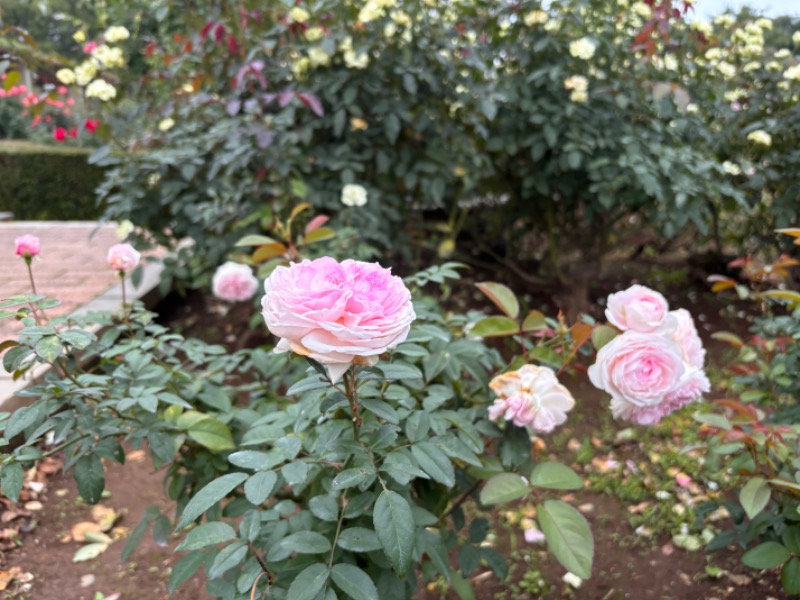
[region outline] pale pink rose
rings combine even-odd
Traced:
[[[138,266],[142,255],[128,243],[120,243],[109,248],[107,256],[107,262],[113,269],[125,273],[129,273]]]
[[[275,348],[276,352],[292,351],[307,356],[327,365],[332,381],[337,381],[352,364],[375,364],[379,355],[404,341],[416,316],[411,301],[411,295],[402,280],[378,264],[349,260],[339,263],[331,257],[323,257],[312,261],[308,260],[285,267],[277,267],[265,282],[265,295],[262,300],[263,315],[270,331],[281,339]]]
[[[677,322],[677,326],[671,334],[680,347],[685,362],[698,369],[702,369],[704,365],[704,361],[706,352],[704,348],[690,313],[684,309],[678,309],[670,312]]]
[[[25,258],[31,258],[37,256],[40,252],[40,242],[39,238],[31,234],[26,234],[15,238],[15,251],[16,255]]]
[[[631,330],[641,332],[652,332],[660,328],[665,322],[669,313],[667,300],[660,293],[640,285],[634,285],[626,290],[609,295],[605,313],[608,321],[621,330]]]
[[[574,407],[574,400],[567,388],[560,384],[555,374],[551,369],[528,364],[518,370],[498,375],[490,382],[490,386],[498,397],[489,408],[489,418],[493,420],[502,419],[509,420],[519,427],[529,427],[536,432],[547,433],[566,421],[567,413]]]
[[[598,353],[595,364],[589,367],[588,374],[591,381],[596,387],[612,395],[612,412],[616,418],[624,418],[642,424],[653,424],[665,415],[665,399],[668,394],[677,390],[686,371],[678,345],[675,341],[664,335],[625,331],[603,347]]]
[[[684,473],[678,473],[675,478],[679,486],[684,487],[688,487],[692,482],[692,478]]]
[[[215,297],[225,301],[232,302],[245,301],[253,297],[258,288],[258,280],[253,274],[251,269],[248,265],[232,262],[227,262],[218,267],[212,279],[212,291]]]

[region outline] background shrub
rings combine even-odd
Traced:
[[[15,220],[94,220],[102,216],[103,209],[95,200],[94,191],[104,177],[103,169],[86,163],[90,150],[80,148],[47,146],[17,141],[1,141],[0,146],[0,211],[13,213]]]

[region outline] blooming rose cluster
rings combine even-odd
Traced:
[[[340,263],[329,256],[276,268],[264,284],[265,294],[262,300],[263,315],[270,332],[281,338],[275,349],[276,352],[292,351],[311,358],[326,365],[332,381],[337,382],[352,364],[375,364],[380,354],[395,347],[406,339],[412,322],[416,317],[411,301],[411,295],[402,280],[376,263],[347,260]]]
[[[490,387],[498,397],[489,409],[489,418],[493,420],[505,419],[520,427],[527,427],[538,433],[547,433],[566,421],[568,412],[573,408],[575,402],[567,388],[560,384],[554,372],[549,368],[528,364],[515,371],[504,373],[497,376],[490,382]]]
[[[699,398],[711,388],[704,370],[705,351],[689,312],[683,309],[670,311],[666,299],[659,293],[640,285],[634,285],[628,289],[609,296],[606,313],[609,322],[623,332],[599,350],[595,364],[589,368],[588,375],[594,386],[612,395],[611,407],[614,417],[628,420],[641,425],[653,425],[672,412]]]
[[[215,297],[228,302],[236,302],[249,300],[256,293],[258,286],[258,280],[253,274],[250,267],[246,265],[229,261],[218,267],[212,279],[212,291]]]

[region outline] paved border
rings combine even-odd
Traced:
[[[51,368],[50,364],[39,363],[18,380],[14,381],[12,375],[4,370],[0,363],[0,408],[4,411],[12,411],[30,402],[29,398],[17,396],[17,392],[40,380]],[[161,298],[159,287],[161,273],[164,267],[161,260],[143,262],[142,277],[139,287],[134,287],[129,276],[124,282],[127,301],[140,300],[150,307],[156,304]],[[122,281],[74,310],[65,317],[72,317],[83,316],[91,312],[114,311],[120,309],[122,300]],[[90,329],[94,334],[101,329],[101,325],[95,325]],[[52,228],[53,222],[39,222]],[[59,223],[57,225],[70,227],[70,223]],[[86,223],[79,224],[85,227]]]

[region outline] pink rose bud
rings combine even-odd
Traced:
[[[497,376],[490,382],[490,386],[498,397],[489,408],[489,416],[491,420],[503,419],[512,421],[516,426],[529,428],[536,432],[547,433],[566,421],[567,413],[574,407],[574,400],[567,388],[560,384],[554,372],[548,368],[529,364],[522,366],[519,370],[505,373]]]
[[[15,251],[16,255],[25,258],[31,258],[40,254],[40,242],[39,238],[31,234],[26,234],[15,238]]]
[[[233,262],[226,262],[217,269],[212,280],[212,291],[215,297],[225,301],[232,302],[245,301],[253,297],[258,288],[258,280],[253,274],[249,266]]]
[[[347,260],[340,263],[329,256],[276,268],[264,284],[265,294],[262,300],[263,314],[267,326],[272,333],[281,338],[275,349],[276,352],[292,351],[326,364],[332,381],[338,381],[352,364],[375,364],[379,355],[403,342],[407,337],[412,322],[416,317],[411,301],[411,295],[402,280],[378,264]]]
[[[138,266],[142,255],[128,243],[121,243],[113,246],[109,249],[107,257],[107,262],[113,269],[123,273],[129,273]]]
[[[652,332],[664,325],[669,313],[668,304],[665,298],[660,293],[640,285],[634,285],[626,290],[612,294],[608,298],[607,308],[605,312],[608,321],[621,330],[631,330],[641,332]]]

